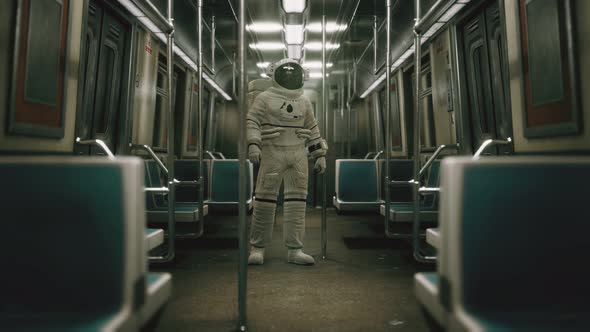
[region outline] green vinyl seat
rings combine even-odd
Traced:
[[[434,193],[423,194],[419,205],[420,215],[420,220],[423,222],[435,223],[438,219],[438,194]],[[391,223],[404,222],[412,222],[414,217],[413,202],[391,202],[390,209],[389,219]],[[440,161],[436,160],[431,164],[426,183],[426,187],[438,187],[440,182]],[[381,215],[385,216],[385,205],[383,204],[379,206]]]
[[[149,223],[166,223],[168,220],[168,203],[165,195],[158,193],[146,193],[147,219]],[[198,227],[197,228],[202,230],[202,220],[199,220],[199,203],[176,202],[175,207],[175,221],[178,222],[197,223]],[[165,182],[162,180],[160,170],[155,161],[151,160],[145,160],[145,179],[147,187],[161,187],[165,186]],[[208,205],[203,205],[203,216],[208,215]]]
[[[428,307],[436,302],[443,311],[441,324],[451,331],[587,331],[590,314],[590,284],[580,268],[590,247],[590,210],[584,205],[590,193],[590,157],[505,157],[483,158],[476,161],[464,157],[444,159],[442,166],[440,225],[440,244],[436,280],[425,278],[421,273],[415,276],[416,295],[421,303]]]
[[[239,202],[239,161],[236,159],[215,159],[211,160],[209,190],[209,199],[207,203],[212,210],[237,210]],[[252,209],[253,177],[253,165],[247,160],[248,170],[246,180],[246,186],[248,190],[247,202],[248,210]]]
[[[162,308],[170,294],[170,274],[154,274],[159,281],[151,296],[148,295],[145,205],[141,193],[143,189],[143,166],[139,158],[119,158],[115,159],[75,157],[7,157],[0,160],[0,178],[6,189],[0,195],[0,208],[5,214],[2,220],[2,228],[8,235],[0,243],[0,249],[9,254],[3,261],[3,271],[0,275],[0,330],[41,331],[75,330],[79,331],[138,330],[155,312],[146,308]]]
[[[338,211],[377,211],[381,201],[379,197],[378,166],[376,160],[354,159],[337,159],[335,165],[335,195],[332,202]]]

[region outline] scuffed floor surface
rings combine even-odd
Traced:
[[[272,246],[268,248],[264,266],[250,266],[248,274],[248,331],[429,331],[428,326],[413,294],[413,276],[415,272],[435,268],[416,264],[412,259],[408,243],[386,239],[383,233],[382,218],[377,215],[337,215],[332,209],[328,214],[328,259],[322,260],[320,256],[320,210],[308,208],[305,251],[316,258],[316,266],[299,266],[286,263],[286,249],[282,243],[282,216],[277,219]],[[225,216],[209,216],[206,220],[206,234],[202,239],[178,241],[176,261],[168,266],[152,266],[153,270],[168,271],[173,274],[173,295],[161,318],[157,331],[232,331],[236,329],[237,307],[237,217]]]

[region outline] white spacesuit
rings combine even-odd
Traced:
[[[319,173],[323,173],[326,167],[325,157],[327,150],[325,142],[321,137],[313,112],[311,103],[302,93],[304,73],[300,65],[293,59],[284,59],[268,67],[268,73],[274,85],[256,96],[250,107],[247,118],[247,135],[249,160],[254,163],[261,162],[258,174],[250,239],[251,249],[249,264],[262,264],[264,260],[264,247],[270,243],[277,201],[277,197],[282,181],[284,185],[284,242],[288,249],[288,262],[307,265],[314,264],[314,258],[302,252],[305,227],[305,212],[308,178],[308,151],[315,162],[315,170]]]

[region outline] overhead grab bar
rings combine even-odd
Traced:
[[[83,140],[79,137],[76,138],[76,143],[82,145],[94,145],[100,147],[107,155],[109,159],[115,159],[115,157],[108,147],[103,141],[99,139]]]
[[[174,29],[173,25],[171,21],[171,17],[167,18],[163,16],[160,12],[150,1],[144,0],[132,0],[133,3],[158,27],[162,32],[166,34],[170,34]]]
[[[490,139],[484,141],[473,156],[472,159],[475,160],[479,159],[482,153],[488,148],[492,146],[501,145],[508,145],[512,144],[512,140],[509,136],[506,140]]]

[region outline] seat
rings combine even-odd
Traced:
[[[422,196],[420,203],[420,221],[427,223],[435,223],[438,218],[438,195],[433,193],[429,193]],[[390,213],[389,218],[391,223],[402,222],[412,222],[414,217],[414,207],[413,202],[394,202],[390,206]],[[439,172],[440,168],[440,161],[433,161],[430,167],[430,171],[427,178],[426,187],[438,187],[440,178]],[[385,216],[385,205],[380,205],[380,211],[381,215]]]
[[[190,159],[175,160],[175,179],[182,181],[196,181],[199,177],[199,173],[198,160]],[[195,186],[176,186],[176,203],[194,203],[198,202],[198,188]],[[209,178],[210,160],[205,159],[203,162],[204,196],[204,200],[208,200],[209,196]]]
[[[0,160],[0,179],[6,190],[1,194],[0,209],[5,213],[2,225],[6,236],[0,243],[0,249],[7,254],[3,260],[3,269],[11,273],[0,273],[0,330],[79,330],[92,331],[115,330],[138,330],[150,317],[140,314],[147,306],[160,309],[170,295],[170,275],[166,273],[157,274],[164,279],[150,291],[159,294],[159,298],[152,298],[146,284],[147,275],[147,260],[145,208],[143,197],[143,166],[141,160],[133,157],[116,159],[73,157],[6,157]]]
[[[217,159],[211,160],[210,179],[210,186],[209,199],[207,203],[211,209],[220,210],[237,209],[239,202],[239,193],[238,189],[239,183],[239,161],[236,159]],[[253,168],[251,163],[247,161],[249,171],[247,174],[246,184],[249,194],[247,198],[248,209],[252,209],[253,175]]]
[[[434,247],[438,249],[440,246],[441,239],[440,237],[440,233],[438,228],[428,228],[426,232],[426,239],[427,243]]]
[[[146,193],[147,219],[150,223],[166,223],[168,220],[168,203],[163,194],[153,193]],[[178,222],[195,223],[202,224],[202,222],[199,218],[199,204],[195,203],[177,202],[175,205],[175,221]],[[165,183],[162,180],[160,176],[160,171],[155,161],[151,160],[145,160],[145,179],[147,187],[163,187]],[[203,205],[203,216],[208,215],[208,209],[207,205]],[[199,229],[202,229],[199,224]]]
[[[148,245],[148,251],[153,249],[159,246],[163,243],[164,239],[164,231],[161,229],[151,229],[151,228],[146,230],[146,237]]]
[[[337,210],[342,211],[377,211],[380,203],[377,164],[377,160],[353,159],[337,159],[335,172],[336,176],[335,190],[336,194],[333,198],[333,203]]]
[[[584,205],[590,194],[590,187],[584,184],[590,183],[590,157],[496,157],[474,161],[469,158],[445,158],[442,167],[440,226],[443,237],[440,245],[437,273],[441,281],[436,292],[429,292],[447,312],[447,319],[442,321],[449,331],[485,331],[508,330],[536,331],[579,330],[587,329],[590,306],[587,297],[590,291],[587,275],[580,270],[580,263],[586,261],[586,254],[590,249],[590,242],[587,235],[590,231],[590,210]],[[426,290],[425,283],[416,283],[416,295]],[[428,299],[422,298],[421,302],[427,307]],[[416,275],[416,280],[425,277]]]

